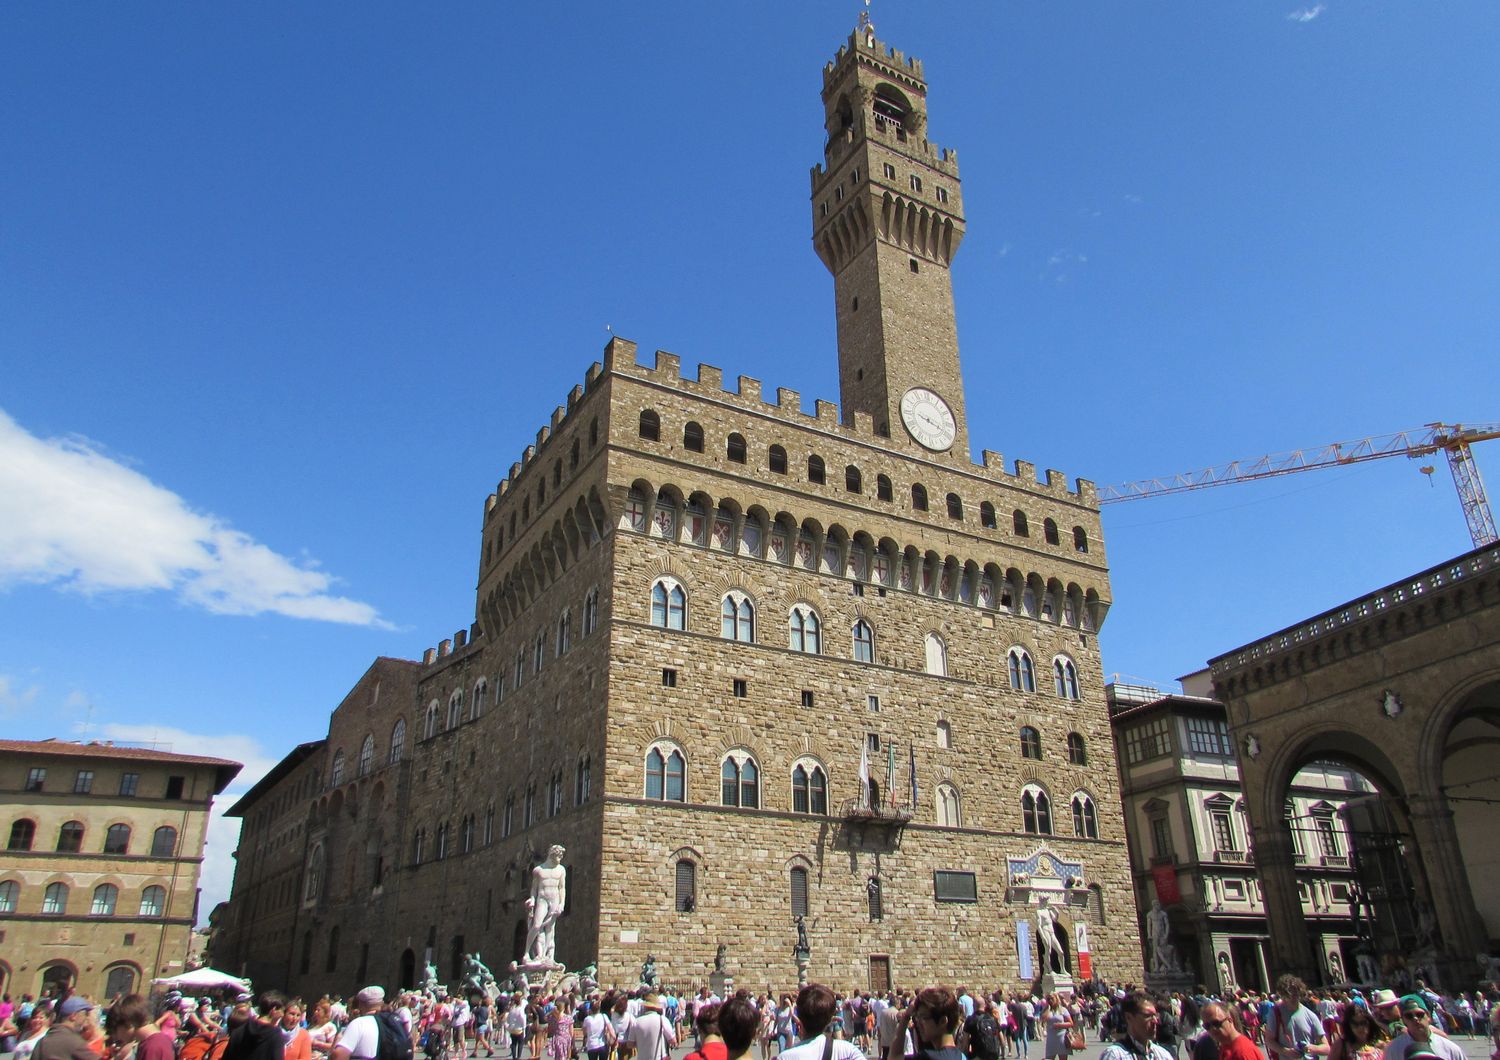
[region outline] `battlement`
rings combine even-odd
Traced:
[[[437,646],[427,648],[422,654],[422,666],[430,667],[440,662],[444,662],[471,645],[476,645],[483,635],[480,626],[476,623],[467,628],[456,631],[451,638],[441,640]]]
[[[849,37],[846,44],[840,48],[834,59],[825,64],[823,75],[825,89],[833,82],[840,68],[850,61],[863,58],[903,81],[910,80],[922,85],[925,81],[922,60],[907,57],[903,52],[875,38],[873,34],[856,29]]]

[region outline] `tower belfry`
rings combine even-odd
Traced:
[[[927,88],[921,64],[876,40],[866,17],[824,72],[822,93],[827,134],[824,164],[812,169],[813,241],[819,257],[834,275],[842,409],[847,419],[860,412],[871,415],[876,431],[919,447],[928,454],[966,463],[970,459],[949,266],[965,232],[956,153],[932,145],[927,139]]]

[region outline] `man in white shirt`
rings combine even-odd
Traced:
[[[641,1014],[630,1022],[627,1033],[630,1041],[636,1046],[636,1060],[667,1060],[671,1048],[677,1044],[675,1032],[663,1012],[663,1006],[657,993],[649,993],[641,1001]]]
[[[1405,1060],[1409,1057],[1435,1056],[1443,1060],[1465,1060],[1465,1051],[1445,1036],[1434,1033],[1430,1004],[1422,994],[1408,994],[1399,999],[1399,1010],[1405,1031],[1393,1039],[1385,1048],[1383,1060]]]
[[[354,1000],[358,1015],[349,1022],[332,1051],[331,1060],[375,1060],[378,1052],[379,1026],[374,1014],[382,1010],[384,1002],[384,989],[378,986],[370,986],[359,991]]]
[[[800,989],[795,1009],[801,1028],[802,1039],[799,1044],[778,1054],[778,1060],[822,1060],[830,1044],[824,1039],[836,1009],[836,999],[832,989],[822,984],[814,983]],[[836,1040],[831,1043],[830,1060],[865,1060],[863,1052],[850,1041]]]

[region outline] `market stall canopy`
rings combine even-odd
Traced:
[[[225,989],[250,990],[249,981],[207,967],[203,967],[173,977],[153,979],[153,985],[187,991]]]

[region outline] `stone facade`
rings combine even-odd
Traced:
[[[1500,955],[1500,845],[1493,819],[1500,788],[1492,757],[1500,740],[1500,546],[1491,543],[1212,660],[1212,677],[1239,746],[1246,803],[1264,889],[1275,964],[1312,980],[1328,974],[1312,947],[1296,885],[1296,848],[1281,811],[1293,777],[1309,761],[1329,759],[1351,765],[1372,782],[1380,795],[1353,815],[1367,978],[1400,986],[1420,977],[1449,989],[1468,989],[1479,976],[1479,954]]]
[[[290,987],[305,994],[354,986],[351,976],[408,985],[430,959],[445,981],[457,980],[464,952],[480,951],[497,974],[522,948],[529,872],[554,842],[567,847],[568,907],[556,928],[558,958],[574,968],[597,960],[601,982],[633,983],[648,953],[667,982],[704,983],[720,942],[742,985],[794,984],[795,914],[804,917],[812,975],[852,986],[963,980],[991,986],[1028,984],[1039,975],[1029,934],[1043,894],[1059,908],[1072,970],[1138,980],[1141,964],[1097,639],[1111,599],[1094,487],[988,452],[970,462],[945,257],[958,243],[912,252],[913,229],[871,228],[862,291],[882,327],[839,332],[846,409],[781,389],[772,398],[748,376],[726,389],[720,369],[702,364],[690,379],[672,353],[638,364],[635,344],[616,337],[484,504],[475,622],[424,655],[410,703],[412,743],[377,799],[378,776],[329,778],[309,813],[316,823],[352,818],[390,853],[378,888],[367,865],[305,887]],[[863,36],[852,38],[824,80],[836,89],[855,60],[870,92],[841,147],[830,146],[828,180],[848,179],[847,158],[897,157],[951,179],[946,216],[961,227],[955,161],[928,146],[914,123],[902,148],[869,144],[878,84],[898,78],[907,104],[926,97],[920,67]],[[939,392],[956,418],[951,446],[917,444],[900,422],[900,397],[913,385]],[[1094,809],[1076,836],[1069,808],[1076,796]],[[815,174],[814,210],[829,185]],[[844,90],[824,94],[835,115]]]
[[[11,995],[54,993],[67,986],[95,998],[107,998],[142,988],[149,979],[183,972],[197,911],[197,887],[212,799],[239,773],[239,762],[108,744],[47,741],[0,741],[0,788],[7,806],[6,845],[0,864],[0,990]]]

